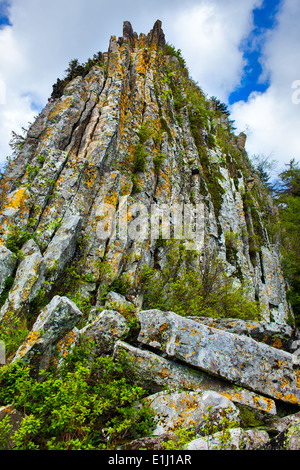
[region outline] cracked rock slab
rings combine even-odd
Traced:
[[[271,347],[247,337],[212,328],[187,319],[172,312],[162,312],[157,309],[139,312],[141,328],[138,340],[139,342],[164,352],[168,357],[178,359],[186,363],[236,384],[270,397],[294,404],[300,404],[300,369],[293,355],[284,351]]]
[[[245,406],[264,413],[270,417],[276,415],[276,407],[275,403],[272,399],[264,397],[243,388],[238,389],[231,384],[221,379],[212,376],[205,372],[191,368],[155,354],[153,352],[137,348],[123,341],[117,341],[114,350],[114,358],[123,357],[126,361],[127,367],[135,382],[141,386],[149,387],[153,393],[157,392],[162,390],[167,383],[169,390],[177,390],[179,389],[205,391],[212,390],[226,397],[238,406]]]

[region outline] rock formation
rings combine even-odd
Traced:
[[[153,394],[149,399],[157,413],[157,426],[149,446],[159,446],[159,436],[172,434],[174,419],[186,427],[195,421],[198,438],[189,444],[188,449],[201,449],[219,445],[217,432],[204,442],[199,430],[208,411],[206,400],[212,403],[218,416],[226,408],[227,419],[236,422],[231,438],[231,448],[257,448],[268,443],[270,426],[274,434],[285,431],[269,424],[277,417],[277,408],[287,404],[296,412],[300,404],[300,368],[297,352],[299,337],[286,296],[286,286],[281,270],[278,243],[271,224],[276,225],[277,213],[271,198],[251,166],[245,150],[245,135],[235,136],[230,121],[190,78],[180,53],[167,45],[160,21],[156,22],[150,33],[137,35],[127,20],[121,38],[111,37],[108,52],[102,55],[102,64],[92,67],[88,73],[77,76],[67,84],[61,97],[51,99],[31,126],[0,181],[0,316],[3,327],[25,322],[30,330],[29,336],[8,362],[25,361],[33,366],[35,374],[50,362],[58,347],[58,362],[84,337],[93,338],[99,354],[126,355],[134,382],[149,386]],[[167,266],[168,248],[164,239],[174,243],[180,253],[194,254],[192,263],[201,268],[220,261],[227,277],[236,288],[247,288],[247,299],[261,306],[261,318],[220,318],[204,314],[180,316],[176,313],[147,307],[142,279],[143,268],[147,266],[161,272]],[[260,431],[249,430],[245,416],[249,412],[266,427]],[[184,262],[178,267],[173,282],[182,278]],[[194,403],[180,409],[183,398]],[[159,417],[162,412],[168,418],[162,423]],[[163,395],[166,385],[172,393]],[[131,448],[140,448],[136,442]]]

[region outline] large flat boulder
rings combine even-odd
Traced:
[[[135,347],[123,341],[117,341],[114,350],[114,358],[125,358],[126,366],[134,382],[141,386],[149,388],[154,393],[162,391],[167,384],[169,390],[196,390],[204,392],[209,390],[214,391],[226,397],[239,407],[244,407],[258,411],[269,417],[276,415],[276,406],[273,400],[250,391],[241,387],[239,389],[227,381],[214,377],[203,371],[193,369],[186,365],[180,364],[149,351]]]
[[[251,390],[261,393],[270,397],[294,404],[300,404],[300,369],[299,364],[295,356],[289,353],[258,342],[248,337],[238,335],[210,327],[180,316],[172,312],[162,312],[157,309],[139,312],[141,328],[138,341],[143,344],[164,352],[168,357],[176,359]]]

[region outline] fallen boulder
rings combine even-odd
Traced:
[[[213,391],[208,391],[203,393],[198,391],[193,392],[187,391],[185,392],[176,392],[172,393],[164,392],[160,392],[144,399],[144,402],[150,406],[154,410],[155,414],[154,420],[156,425],[152,435],[159,435],[175,431],[181,429],[193,429],[195,433],[204,432],[210,433],[210,429],[213,425],[221,428],[225,418],[228,423],[239,425],[241,420],[239,411],[232,402],[223,396]]]
[[[109,354],[113,352],[114,345],[116,341],[122,338],[125,339],[130,330],[130,329],[124,317],[118,312],[111,310],[105,310],[100,313],[96,319],[78,332],[78,338],[92,339],[99,354]]]
[[[177,359],[219,377],[241,386],[279,400],[294,404],[300,404],[300,369],[299,364],[295,356],[287,352],[265,345],[245,336],[238,335],[210,327],[180,316],[172,312],[162,312],[158,310],[148,310],[139,313],[141,329],[138,338],[139,342],[164,352],[168,357]]]
[[[235,334],[248,336],[255,340],[276,348],[285,350],[289,352],[294,352],[291,350],[293,342],[298,338],[299,333],[295,328],[285,323],[281,323],[261,321],[254,321],[229,318],[218,318],[196,317],[185,317],[214,328],[225,330]]]
[[[185,448],[185,450],[255,450],[264,444],[269,440],[269,436],[267,432],[260,430],[245,430],[241,428],[237,428],[233,429],[225,429],[225,430],[206,437],[201,437],[190,442]]]
[[[224,396],[240,407],[245,407],[246,411],[250,410],[256,410],[259,414],[260,419],[262,416],[271,417],[276,415],[276,407],[275,403],[272,399],[264,397],[253,392],[242,388],[238,389],[230,383],[200,370],[196,370],[191,368],[186,365],[180,364],[146,350],[142,350],[122,341],[117,341],[114,350],[114,357],[125,359],[126,367],[133,381],[139,385],[150,389],[153,394],[163,390],[167,386],[169,390],[194,390],[203,391],[212,390]]]
[[[52,300],[39,315],[24,343],[20,347],[17,351],[12,361],[13,363],[18,360],[22,360],[31,365],[38,371],[42,360],[44,361],[48,354],[51,354],[53,349],[60,340],[76,326],[82,317],[82,313],[73,302],[66,297],[55,296]]]

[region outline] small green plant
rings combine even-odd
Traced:
[[[173,439],[167,441],[162,443],[162,448],[165,450],[183,450],[187,444],[195,439],[196,439],[196,435],[195,430],[191,429],[190,429],[181,428],[173,432]]]
[[[140,172],[145,172],[147,154],[145,150],[144,146],[142,143],[138,143],[135,147],[133,153],[133,172],[135,173]]]
[[[10,225],[9,229],[9,233],[8,237],[6,241],[6,245],[9,250],[18,255],[20,255],[20,250],[22,247],[26,242],[34,237],[33,232],[29,231],[27,227],[22,227],[22,228],[17,225]]]
[[[164,153],[158,152],[154,157],[153,159],[154,169],[156,173],[159,173],[160,169],[164,162],[166,157]]]
[[[10,417],[11,416],[7,415],[1,420],[0,421],[0,450],[8,450],[9,448],[9,438],[11,433],[12,427],[10,423]]]
[[[26,323],[19,318],[14,318],[13,312],[9,315],[11,320],[13,319],[13,323],[12,321],[11,324],[6,324],[4,321],[0,326],[0,340],[4,342],[6,351],[7,358],[14,354],[25,338],[29,332]]]

